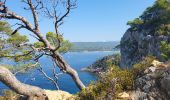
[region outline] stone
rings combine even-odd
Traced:
[[[161,83],[161,87],[168,96],[170,96],[170,75],[166,77],[160,80],[162,81],[159,83]]]
[[[75,97],[71,94],[67,92],[59,90],[55,91],[49,90],[45,90],[46,94],[47,95],[49,100],[75,100]]]
[[[154,66],[147,68],[144,72],[145,74],[152,73],[156,71],[156,67],[152,67]]]
[[[126,99],[130,97],[128,93],[124,92],[118,94],[118,98],[122,99]]]
[[[147,93],[146,93],[139,91],[132,91],[130,95],[131,99],[134,100],[147,100]]]
[[[164,62],[160,62],[156,60],[154,60],[151,64],[155,67],[165,67],[163,63]]]

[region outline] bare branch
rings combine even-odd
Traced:
[[[13,31],[11,35],[13,35],[17,33],[20,29],[25,28],[25,26],[21,26],[19,27],[15,30]]]
[[[38,61],[44,54],[40,54],[36,56],[34,60],[34,61]]]
[[[43,9],[44,6],[41,0],[36,0],[37,4],[35,7],[36,11],[37,10]]]
[[[40,68],[39,69],[40,73],[41,71],[43,75],[54,84],[57,90],[59,90],[59,87],[56,81],[52,78],[48,76],[41,66],[40,64],[39,66]]]
[[[66,5],[67,3],[66,7],[67,5],[66,9],[66,13],[57,20],[56,19],[56,24],[57,24],[62,21],[63,21],[64,18],[67,17],[67,16],[70,12],[72,8],[73,10],[76,6],[76,2],[75,4],[76,0],[73,4],[71,1],[72,0],[67,0],[67,1]]]
[[[55,70],[57,65],[56,64],[53,58],[51,58],[53,62],[53,74],[56,79],[57,82],[59,78],[59,74],[60,75],[64,73],[56,73],[56,71]]]
[[[54,16],[47,7],[44,7],[45,11],[44,9],[44,12],[49,18],[54,18]]]
[[[33,37],[39,41],[41,41],[39,38],[31,34],[28,34]]]
[[[28,22],[25,18],[20,16],[13,12],[7,9],[8,8],[4,5],[0,6],[0,18],[2,18],[13,19],[18,20],[25,24],[25,28],[30,31],[34,33],[39,39],[42,43],[43,42],[46,47],[50,47],[52,49],[55,47],[50,46],[50,44],[43,36],[40,32],[38,25],[38,22],[36,18],[37,17],[36,15],[34,19],[35,21],[35,25],[37,30],[36,30],[32,27],[31,23]]]
[[[35,30],[39,30],[39,27],[37,14],[36,10],[32,2],[32,0],[27,0],[28,4],[30,7],[33,15],[35,27]]]

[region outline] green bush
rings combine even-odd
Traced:
[[[140,25],[144,23],[143,20],[139,19],[141,18],[137,18],[132,21],[128,21],[127,25],[131,25],[129,26],[134,27]]]
[[[108,71],[103,74],[100,75],[100,79],[96,82],[95,83],[91,83],[86,89],[81,91],[81,92],[78,93],[78,99],[81,100],[94,100],[109,99],[107,98],[112,97],[112,99],[116,98],[118,93],[119,93],[126,90],[131,90],[133,87],[133,73],[132,75],[131,71],[127,70],[123,70],[116,66],[112,66]]]
[[[10,90],[4,90],[4,96],[0,96],[0,100],[17,100],[17,94]]]
[[[141,29],[142,26],[142,29],[148,30],[150,31],[149,34],[160,35],[168,35],[170,30],[170,25],[169,27],[170,19],[170,3],[165,0],[157,0],[154,4],[153,6],[147,8],[144,12],[140,17],[128,22],[127,25],[130,25],[132,30],[134,31],[138,30],[142,30]],[[141,27],[137,27],[140,26],[141,26]]]
[[[152,60],[155,60],[155,57],[151,56],[148,56],[146,57],[141,61],[138,63],[133,65],[132,72],[134,76],[134,78],[139,77],[137,76],[142,76],[144,73],[145,69],[146,69],[152,65],[150,64],[154,61]]]
[[[160,45],[161,57],[163,61],[165,61],[169,59],[170,57],[170,43],[163,41],[161,41]]]

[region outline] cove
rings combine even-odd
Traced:
[[[96,61],[97,60],[102,58],[102,57],[116,53],[118,53],[115,51],[97,51],[93,52],[69,52],[63,55],[66,60],[71,66],[72,67],[78,72],[80,78],[86,86],[87,85],[92,81],[96,81],[97,80],[97,76],[94,74],[89,72],[85,72],[81,71],[81,69],[90,65]],[[47,80],[37,68],[33,69],[28,71],[29,72],[17,74],[17,78],[21,81],[27,84],[28,84],[40,87],[44,89],[56,90],[55,89],[55,88],[49,80]],[[63,74],[59,76],[58,85],[59,83],[60,90],[63,90],[74,94],[78,92],[79,90],[74,83],[72,79],[69,75]],[[44,57],[40,59],[40,61],[45,72],[50,76],[52,76],[52,63],[50,58]],[[5,84],[0,83],[0,90],[7,89],[9,88],[4,85]],[[60,70],[58,69],[55,71],[60,72]]]

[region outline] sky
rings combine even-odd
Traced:
[[[126,30],[130,27],[126,25],[127,22],[134,19],[135,18],[139,17],[142,13],[147,7],[152,6],[155,0],[77,0],[77,8],[71,11],[69,15],[65,20],[64,24],[60,27],[60,32],[64,34],[64,38],[72,42],[88,42],[109,41],[120,41],[121,38],[126,31]],[[7,0],[7,4],[10,10],[14,11],[18,14],[23,16],[29,20],[33,22],[31,13],[28,11],[23,10],[24,4],[19,2],[21,0]],[[39,19],[41,31],[44,34],[50,31],[54,32],[54,26],[53,22],[46,18],[41,18]],[[25,30],[21,30],[20,33],[27,34],[27,35],[31,34],[31,33]],[[31,36],[30,38],[31,41],[35,41]],[[14,21],[8,21],[13,24],[14,24]]]

